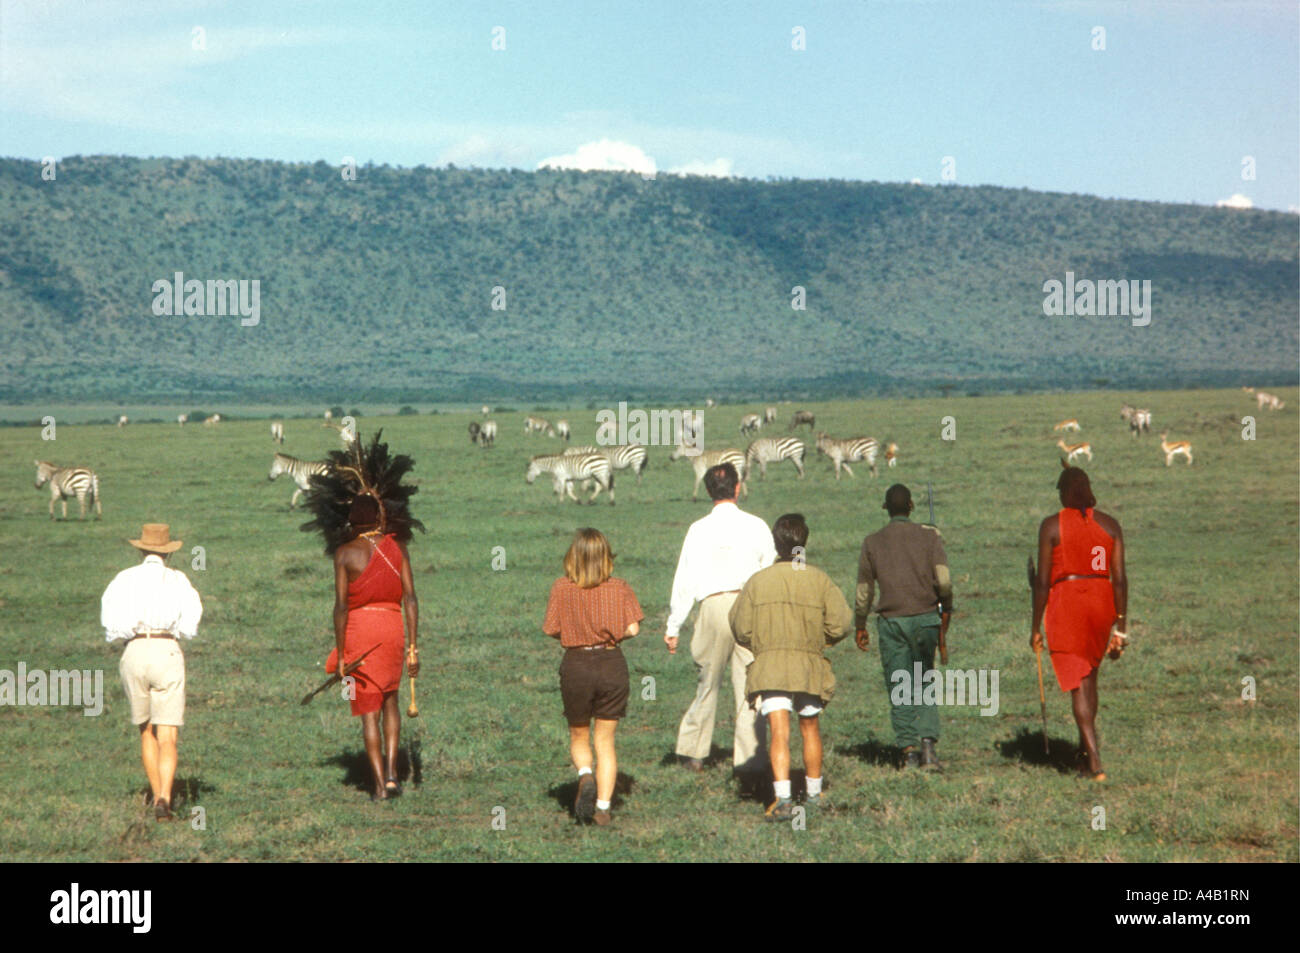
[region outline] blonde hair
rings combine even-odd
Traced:
[[[605,582],[612,575],[614,555],[605,536],[598,530],[591,528],[581,528],[576,531],[573,540],[563,560],[565,576],[581,588],[593,588]]]

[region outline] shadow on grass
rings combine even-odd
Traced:
[[[896,745],[883,743],[869,734],[867,740],[847,747],[836,746],[835,750],[836,754],[855,758],[863,762],[880,766],[888,766],[897,769],[901,769],[903,765],[903,750]]]
[[[1075,773],[1080,762],[1077,757],[1078,747],[1077,742],[1057,737],[1049,737],[1049,750],[1044,753],[1042,732],[1022,727],[1014,738],[997,742],[997,747],[1003,757],[1018,760],[1026,764],[1053,768],[1060,773]]]
[[[547,794],[554,799],[559,806],[565,809],[573,816],[573,809],[578,789],[578,782],[576,778],[566,783],[554,786],[547,790]],[[611,803],[611,809],[618,809],[624,804],[624,795],[631,795],[636,785],[636,778],[619,771],[616,777],[615,788]]]
[[[733,749],[724,749],[712,743],[710,752],[704,760],[705,769],[715,768],[724,764],[730,769],[733,758]],[[660,767],[669,767],[677,765],[682,761],[673,749],[669,749],[659,763]]]
[[[171,804],[174,812],[185,809],[186,805],[199,802],[204,795],[216,792],[218,787],[199,778],[176,776],[173,781]],[[147,784],[137,790],[142,803],[147,807],[153,804],[152,790]]]
[[[346,751],[319,762],[323,766],[335,765],[344,768],[344,775],[340,783],[369,795],[372,789],[372,782],[369,764],[364,749]],[[422,783],[423,771],[420,741],[416,739],[399,747],[397,762],[397,779],[402,785],[410,784],[418,788]]]

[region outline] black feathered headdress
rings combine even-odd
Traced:
[[[361,495],[374,496],[379,505],[379,528],[385,533],[394,534],[401,543],[411,540],[413,527],[425,532],[425,526],[409,514],[409,500],[419,488],[400,482],[414,467],[414,461],[407,455],[390,455],[388,445],[380,442],[381,430],[373,436],[368,447],[364,447],[359,436],[344,450],[331,451],[326,461],[330,469],[326,474],[311,476],[306,501],[315,518],[299,527],[306,532],[319,531],[325,538],[325,553],[330,556],[342,545],[354,539],[360,530],[349,522],[349,514],[355,499]]]

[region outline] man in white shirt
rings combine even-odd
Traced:
[[[132,721],[140,730],[142,760],[151,789],[157,820],[170,820],[172,789],[178,761],[178,733],[183,722],[185,698],[185,668],[178,638],[194,638],[203,611],[199,596],[183,572],[165,567],[166,557],[183,546],[181,540],[171,540],[167,524],[144,524],[140,539],[127,540],[145,554],[141,563],[118,574],[103,593],[100,618],[109,642],[121,639],[126,641],[119,670],[131,708]]]
[[[676,652],[680,629],[697,601],[700,605],[691,642],[691,653],[698,669],[697,695],[681,721],[675,751],[689,770],[700,772],[711,747],[718,699],[729,668],[735,696],[735,722],[733,763],[738,774],[761,774],[765,763],[759,733],[762,729],[756,712],[748,706],[745,691],[747,668],[754,658],[751,652],[734,641],[728,615],[744,583],[757,571],[773,564],[777,557],[771,532],[762,519],[742,511],[735,505],[739,479],[733,464],[727,463],[710,468],[703,479],[714,504],[711,514],[691,524],[684,541],[674,579],[665,638],[670,653]]]

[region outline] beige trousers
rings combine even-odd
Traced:
[[[733,763],[738,770],[757,770],[763,766],[763,725],[755,710],[747,704],[745,693],[747,667],[755,658],[750,651],[736,643],[731,631],[728,615],[737,597],[736,592],[710,596],[700,603],[691,643],[691,653],[697,668],[698,678],[696,695],[680,724],[676,747],[678,756],[703,759],[710,754],[718,703],[729,670],[735,698],[735,721]]]

